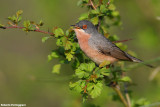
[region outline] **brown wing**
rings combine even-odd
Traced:
[[[113,57],[121,60],[125,60],[132,61],[126,54],[126,53],[116,46],[111,45],[113,46],[111,48],[110,46],[106,48],[107,47],[103,48],[105,47],[99,47],[99,51],[104,54],[109,55]]]
[[[105,38],[104,36],[100,34],[96,34],[96,36],[93,35],[92,38],[89,39],[89,45],[94,49],[95,49],[101,53],[106,55],[111,56],[120,60],[125,60],[132,61],[132,57],[125,52],[123,51],[109,40],[110,39]]]

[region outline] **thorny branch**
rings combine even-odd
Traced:
[[[10,29],[15,28],[20,29],[24,29],[26,27],[22,27],[15,25],[11,26],[7,26],[9,27],[1,26],[0,28],[3,29]],[[34,30],[30,30],[28,31],[39,32],[44,34],[48,34],[52,36],[55,34],[50,32],[39,30],[40,29],[36,29]]]

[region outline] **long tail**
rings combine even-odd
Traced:
[[[141,60],[132,56],[125,52],[127,57],[130,58],[131,61],[139,63],[142,63],[147,66],[151,68],[154,68],[154,66],[147,64],[146,64]]]

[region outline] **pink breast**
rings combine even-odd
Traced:
[[[101,53],[96,50],[91,48],[88,44],[88,41],[90,37],[91,36],[86,33],[78,29],[75,29],[76,34],[80,47],[87,56],[91,59],[98,64],[99,64],[105,61],[110,61],[112,63],[116,61],[117,61],[117,59],[110,56],[105,55]]]

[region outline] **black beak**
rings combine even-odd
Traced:
[[[74,27],[76,26],[74,25],[69,25]]]
[[[77,29],[82,29],[76,25],[69,25],[72,26]]]

